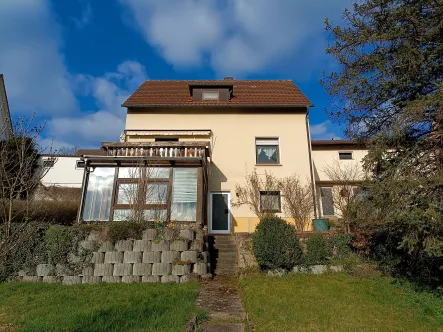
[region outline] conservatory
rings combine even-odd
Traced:
[[[102,143],[102,149],[99,154],[81,156],[81,161],[84,171],[81,203],[78,216],[78,222],[84,222],[123,221],[136,219],[149,221],[156,220],[205,224],[207,188],[207,163],[209,159],[209,142],[192,142],[159,142],[137,143],[132,142],[114,143]]]

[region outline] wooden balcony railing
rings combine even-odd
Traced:
[[[139,143],[133,142],[113,143],[103,142],[102,147],[106,152],[106,156],[112,156],[135,157],[140,156],[145,157],[168,158],[204,158],[209,156],[209,142],[149,142]]]

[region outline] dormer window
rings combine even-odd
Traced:
[[[219,90],[203,90],[202,93],[202,100],[205,101],[218,101],[219,99]]]

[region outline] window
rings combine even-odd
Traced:
[[[320,190],[321,196],[322,212],[323,216],[330,216],[334,215],[334,207],[333,196],[332,187],[321,187]]]
[[[205,101],[218,101],[219,99],[219,91],[217,90],[203,90],[202,93],[202,100]]]
[[[50,168],[54,167],[55,161],[54,159],[44,159],[43,162],[43,167],[46,168]]]
[[[260,207],[262,212],[281,212],[281,196],[279,191],[260,191]]]
[[[164,183],[160,183],[162,184],[149,184],[147,185],[146,198],[146,204],[166,204],[167,202],[167,190],[168,185]]]
[[[181,221],[196,221],[197,195],[197,179],[198,173],[196,168],[174,168],[173,171],[172,197],[171,212],[171,219]]]
[[[114,182],[115,168],[101,168],[97,167],[90,172],[88,177],[86,197],[85,198],[83,212],[83,221],[108,221],[110,216],[111,202],[113,188]]]
[[[138,195],[139,187],[138,189],[138,184],[134,183],[120,183],[118,187],[117,205],[118,204],[123,204],[125,205],[136,204]]]
[[[279,138],[256,138],[256,164],[280,164],[279,149]]]
[[[342,160],[351,160],[353,159],[353,155],[352,152],[339,152],[339,159]]]
[[[76,163],[75,169],[83,169],[85,166],[85,161],[79,160],[77,160]]]
[[[155,138],[155,142],[178,142],[179,140],[179,138],[166,137],[162,137],[160,138]]]
[[[119,170],[118,177],[124,179],[138,179],[142,177],[156,179],[169,179],[170,169],[165,167],[147,167],[141,166],[143,167],[120,167]]]
[[[365,199],[368,195],[368,192],[364,189],[360,187],[353,187],[353,192],[355,200],[361,200]]]

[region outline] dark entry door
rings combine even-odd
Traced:
[[[227,234],[231,233],[231,223],[230,200],[230,192],[214,192],[210,194],[210,232],[213,234]]]

